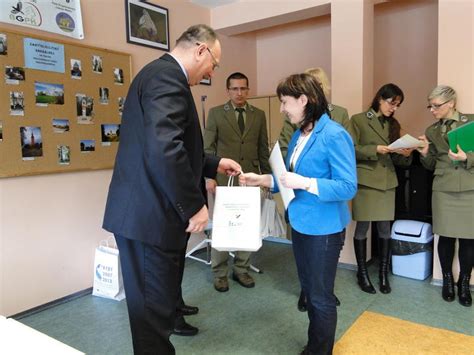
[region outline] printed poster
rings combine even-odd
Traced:
[[[0,0],[0,22],[2,22],[32,28],[78,39],[84,39],[84,35],[81,10],[80,0],[31,0],[27,1],[9,0]]]

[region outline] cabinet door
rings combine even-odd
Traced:
[[[280,102],[277,96],[272,96],[269,98],[270,102],[270,130],[269,134],[270,146],[272,148],[277,141],[279,137],[281,130],[283,126],[283,121],[286,116],[280,113]]]
[[[248,98],[247,102],[252,105],[260,109],[265,112],[267,128],[267,130],[270,140],[270,122],[271,118],[270,111],[270,104],[269,97],[257,97],[253,98]]]

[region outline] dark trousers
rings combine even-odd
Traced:
[[[174,326],[177,302],[183,271],[185,250],[163,250],[158,247],[138,241],[115,235],[119,251],[132,336],[134,355],[151,354],[157,354],[162,355],[175,354],[175,350],[169,338]]]
[[[308,340],[307,349],[310,354],[332,354],[334,343],[337,319],[336,301],[334,295],[334,285],[338,260],[344,242],[345,234],[344,230],[335,234],[314,236],[302,234],[292,229],[293,250],[296,262],[299,279],[304,293],[307,299],[308,319],[309,317]]]
[[[183,326],[185,322],[184,316],[181,311],[179,310],[185,306],[185,303],[182,294],[182,285],[181,287],[184,272],[185,260],[186,249],[182,249],[179,259],[180,263],[179,268],[179,276],[180,274],[178,293],[176,305],[176,310],[175,321],[174,326],[179,328]],[[190,233],[189,235],[188,233],[188,241],[189,239]]]

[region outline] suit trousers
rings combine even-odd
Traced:
[[[337,320],[336,300],[334,296],[334,284],[336,275],[336,271],[340,252],[344,244],[345,230],[337,233],[326,235],[308,235],[300,233],[292,229],[292,234],[293,250],[297,267],[298,274],[302,289],[307,299],[307,306],[309,322],[307,351],[311,354],[332,354],[334,344]]]
[[[134,351],[134,355],[149,354],[157,354],[164,355],[175,354],[175,350],[169,338],[174,326],[179,289],[182,278],[185,250],[163,250],[159,247],[123,237],[115,234],[119,251],[128,310]]]
[[[211,266],[215,277],[224,277],[228,276],[228,266],[229,252],[225,251],[221,252],[213,248],[211,250]],[[235,251],[234,254],[235,256],[233,264],[233,270],[235,274],[240,274],[248,272],[250,267],[250,260],[251,252],[241,251]]]

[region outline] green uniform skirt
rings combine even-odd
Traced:
[[[366,186],[358,185],[358,191],[352,202],[352,218],[356,221],[389,221],[394,220],[395,210],[395,188],[388,190],[378,190]]]
[[[433,191],[432,196],[433,230],[434,233],[442,236],[448,237],[468,239],[474,239],[474,191],[452,192]]]

